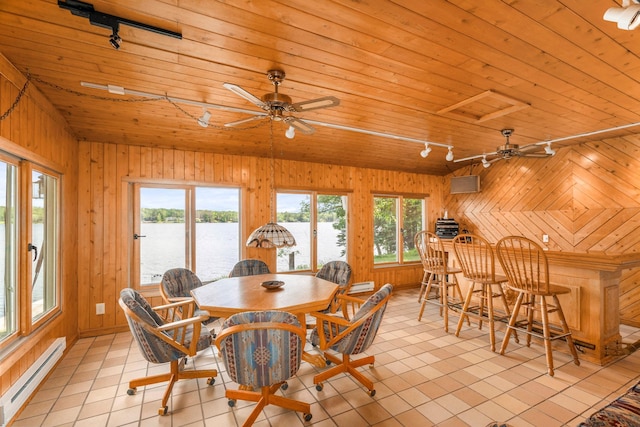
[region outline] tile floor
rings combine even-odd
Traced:
[[[640,374],[640,352],[632,353],[603,368],[583,360],[580,367],[575,366],[568,354],[555,352],[555,377],[546,375],[544,350],[540,344],[533,343],[530,348],[512,342],[504,356],[489,351],[488,331],[466,326],[459,337],[444,332],[436,306],[428,306],[422,321],[418,322],[417,288],[394,292],[375,342],[369,352],[376,355],[375,368],[361,367],[375,382],[377,393],[373,398],[358,383],[343,374],[327,382],[322,392],[316,391],[312,379],[318,369],[304,362],[297,376],[291,380],[285,394],[311,403],[313,419],[305,424],[300,414],[268,406],[256,420],[255,426],[430,426],[485,426],[495,419],[516,427],[575,425],[592,412],[621,394],[638,381]],[[166,366],[149,365],[141,356],[129,332],[78,340],[13,425],[18,426],[241,426],[255,404],[238,401],[236,407],[230,408],[224,395],[226,387],[238,387],[226,377],[222,361],[211,351],[201,353],[194,361],[197,368],[215,367],[219,373],[214,386],[207,386],[205,380],[177,382],[169,403],[169,415],[156,415],[165,385],[141,387],[135,396],[127,396],[128,380],[155,371],[164,371]],[[640,330],[622,326],[621,331],[625,344],[640,341]],[[503,338],[502,325],[497,333],[498,342]]]

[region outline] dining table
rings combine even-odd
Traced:
[[[211,316],[225,318],[237,313],[249,311],[279,310],[289,312],[297,316],[302,326],[306,328],[306,315],[311,312],[322,311],[330,305],[339,286],[335,283],[312,275],[302,274],[285,274],[279,273],[254,275],[225,278],[212,282],[192,290],[191,294],[199,308],[208,311]],[[304,352],[302,359],[319,367],[327,366],[323,356]],[[282,282],[281,286],[274,288],[269,288],[264,286],[275,282]]]

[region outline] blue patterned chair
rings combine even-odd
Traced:
[[[225,320],[215,342],[222,356],[229,377],[241,387],[237,390],[227,389],[226,394],[230,406],[234,406],[237,399],[257,402],[256,407],[243,425],[251,426],[265,406],[271,404],[303,413],[305,421],[311,420],[310,404],[274,394],[280,388],[286,391],[287,385],[286,380],[295,375],[300,367],[306,334],[295,315],[281,311],[255,311],[235,314]]]
[[[137,387],[168,381],[168,385],[162,400],[161,407],[158,411],[159,415],[165,415],[168,410],[167,402],[175,382],[182,379],[208,378],[208,385],[214,385],[217,370],[184,370],[184,359],[210,347],[212,343],[212,337],[206,328],[202,327],[202,321],[207,318],[203,316],[190,317],[194,310],[194,303],[192,299],[156,307],[151,307],[144,297],[136,291],[130,288],[126,288],[121,291],[119,303],[123,310],[129,326],[142,354],[148,362],[159,364],[164,363],[170,363],[170,372],[136,379],[130,381],[127,393],[131,395],[135,394]]]
[[[350,374],[367,388],[371,396],[375,395],[374,383],[355,369],[366,364],[373,365],[376,358],[372,355],[352,361],[351,356],[365,352],[374,340],[383,317],[388,301],[391,296],[393,288],[392,284],[385,284],[365,301],[349,296],[338,297],[344,301],[363,303],[351,321],[335,315],[320,313],[311,313],[316,319],[316,327],[312,330],[310,338],[312,344],[318,347],[323,351],[328,363],[333,362],[335,366],[315,376],[313,380],[317,390],[321,391],[323,387],[322,382],[340,373],[346,373]],[[342,355],[342,360],[326,351],[332,350]]]
[[[240,261],[236,263],[229,274],[229,277],[235,277],[255,275],[264,274],[269,274],[270,271],[267,265],[264,261],[256,259],[246,259]]]
[[[350,281],[352,270],[349,264],[344,261],[330,261],[322,266],[322,268],[317,272],[316,277],[330,281],[339,285],[338,291],[336,293],[336,297],[329,307],[324,312],[330,312],[335,313],[340,307],[338,295],[344,295],[349,291],[350,285]]]
[[[169,303],[181,301],[192,298],[190,291],[203,285],[197,275],[190,270],[185,268],[173,268],[164,273],[160,283],[160,291],[164,301],[168,304]],[[194,315],[199,316],[205,315],[208,318],[202,323],[207,324],[212,323],[219,318],[215,317],[210,317],[208,312],[200,309],[196,306]]]

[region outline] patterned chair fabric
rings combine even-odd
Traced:
[[[337,297],[339,295],[343,295],[348,292],[350,285],[350,281],[352,270],[349,264],[344,261],[330,261],[322,266],[322,268],[317,272],[316,277],[330,281],[339,285],[338,291],[336,293],[336,297],[329,307],[322,312],[337,312],[340,308]]]
[[[304,341],[297,334],[287,330],[266,327],[258,329],[243,330],[224,336],[225,330],[238,325],[252,325],[268,322],[272,324],[288,324],[301,328],[298,318],[293,314],[281,311],[257,311],[239,313],[231,316],[223,322],[220,334],[219,348],[227,371],[231,379],[239,384],[256,388],[273,385],[285,381],[296,374],[300,366],[304,345]]]
[[[135,319],[127,315],[126,316],[128,324],[141,352],[147,361],[154,363],[164,363],[179,359],[188,355],[179,350],[167,342],[164,341]],[[120,297],[123,304],[127,307],[145,324],[154,329],[166,324],[163,320],[154,310],[143,296],[133,289],[126,288],[121,291]],[[211,334],[204,328],[202,328],[198,337],[197,352],[208,348],[211,344]],[[188,330],[182,342],[185,347],[189,347],[193,338],[191,330]],[[171,342],[174,338],[171,333],[163,332]]]
[[[621,396],[606,406],[595,412],[587,419],[579,424],[578,427],[631,427],[640,425],[640,383],[638,383]]]
[[[186,298],[191,298],[190,291],[203,285],[197,275],[190,270],[185,268],[174,268],[165,272],[161,280],[161,292],[166,302],[170,302],[180,300]],[[205,315],[209,315],[207,311],[196,308],[194,316]],[[218,319],[217,317],[209,317],[203,324],[209,324]]]
[[[264,261],[256,259],[245,259],[247,260],[242,260],[235,264],[235,265],[229,274],[229,277],[237,277],[255,275],[264,274],[268,274],[270,273],[269,269],[267,265]]]
[[[360,325],[329,348],[339,353],[351,355],[362,353],[371,345],[376,335],[386,309],[386,301],[384,306],[377,311]],[[361,319],[367,316],[377,305],[391,294],[393,287],[391,284],[385,284],[382,288],[368,298],[356,313],[350,323],[351,324],[357,323]],[[348,328],[350,326],[340,326],[330,334],[329,328],[337,326],[324,323],[325,332],[325,336],[337,335]],[[311,333],[310,340],[312,344],[316,346],[320,345],[320,339],[317,328],[314,328]]]

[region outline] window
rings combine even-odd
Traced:
[[[278,223],[284,226],[294,235],[297,244],[293,247],[279,249],[277,255],[277,271],[281,272],[306,270],[313,271],[319,270],[326,262],[334,260],[347,260],[347,241],[346,237],[347,223],[346,207],[347,203],[347,196],[339,194],[327,194],[315,192],[278,192],[276,202]]]
[[[374,196],[374,234],[374,264],[396,263],[400,264],[420,261],[414,243],[414,237],[417,232],[423,229],[425,222],[425,199],[421,198],[397,196]]]
[[[240,220],[239,216],[240,190],[236,188],[230,188],[195,186],[158,186],[150,184],[135,184],[136,218],[133,235],[134,247],[132,262],[133,282],[139,286],[151,285],[156,286],[160,281],[164,272],[172,268],[187,268],[195,272],[203,282],[211,281],[226,276],[233,266],[240,258]]]
[[[0,190],[2,194],[0,202],[0,212],[2,216],[2,225],[0,252],[2,259],[0,265],[2,276],[2,302],[0,306],[0,340],[4,339],[16,332],[18,323],[17,314],[17,290],[18,286],[17,277],[17,204],[17,167],[13,164],[0,160]]]

